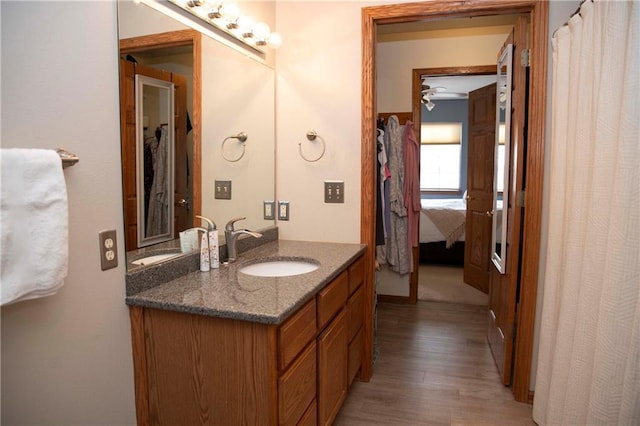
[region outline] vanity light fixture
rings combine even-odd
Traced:
[[[282,38],[279,34],[272,32],[266,23],[256,22],[250,17],[241,14],[239,7],[235,3],[210,0],[168,0],[168,2],[195,16],[218,29],[252,47],[261,47],[268,46],[274,49],[278,48],[282,43]]]

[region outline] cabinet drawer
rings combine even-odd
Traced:
[[[339,310],[343,308],[347,300],[348,292],[348,271],[344,271],[322,290],[317,294],[317,307],[318,329],[322,330],[324,327]]]
[[[278,366],[281,371],[285,369],[308,343],[316,336],[316,300],[314,298],[299,310],[280,327],[278,333],[278,344],[279,362]]]
[[[353,381],[361,367],[363,349],[363,330],[361,327],[354,339],[353,339],[349,345],[348,352],[348,382],[350,386]]]
[[[364,256],[362,256],[352,264],[349,268],[349,294],[351,294],[363,283],[364,279]]]
[[[317,426],[317,403],[315,399],[314,399],[311,405],[310,405],[305,413],[296,426]]]
[[[278,386],[278,399],[279,421],[280,425],[296,425],[306,412],[310,404],[316,398],[316,344],[315,340],[280,378]]]
[[[358,331],[362,327],[363,320],[364,298],[363,299],[364,292],[362,286],[349,298],[348,307],[348,317],[349,339],[350,342],[353,339]]]

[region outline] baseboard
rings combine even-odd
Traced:
[[[410,296],[385,295],[378,294],[377,297],[378,302],[385,303],[408,304],[412,304],[413,302],[411,300]]]

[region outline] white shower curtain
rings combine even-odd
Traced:
[[[533,413],[534,419],[539,425],[640,425],[640,107],[640,1],[589,1],[553,37],[553,81],[549,210],[550,215],[538,362]]]

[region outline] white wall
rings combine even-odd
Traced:
[[[125,303],[123,219],[122,215],[118,99],[116,19],[114,2],[23,2],[1,1],[2,83],[2,147],[45,148],[63,147],[80,156],[80,163],[65,171],[69,202],[69,273],[64,286],[57,294],[46,298],[21,302],[1,308],[2,425],[60,425],[135,424],[132,359],[128,315]],[[116,228],[118,235],[119,267],[104,272],[99,269],[98,231]]]
[[[360,242],[360,155],[361,133],[360,129],[361,95],[361,7],[366,6],[365,2],[298,2],[277,2],[277,28],[284,38],[284,43],[277,53],[276,108],[276,192],[278,199],[290,202],[290,221],[279,221],[280,238],[319,241]],[[324,180],[341,180],[345,182],[345,204],[325,204],[323,194]],[[305,136],[309,130],[315,130],[326,144],[326,152],[320,161],[308,163],[298,155],[298,143],[302,141],[302,148],[307,157],[316,158],[320,142],[310,143]]]

